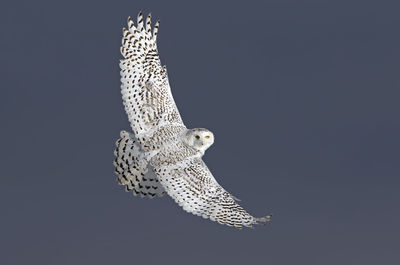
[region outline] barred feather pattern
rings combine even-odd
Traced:
[[[255,218],[248,213],[236,202],[236,198],[221,187],[217,182],[202,159],[199,153],[193,154],[188,146],[177,143],[174,148],[170,148],[171,155],[167,155],[161,152],[153,157],[150,162],[159,178],[161,183],[166,191],[185,211],[219,223],[238,228],[249,227],[259,224],[263,224],[270,221],[271,215],[259,218]],[[177,154],[175,160],[165,159],[165,157],[171,157],[172,153]]]
[[[141,11],[137,18],[136,26],[132,19],[128,17],[128,29],[123,29],[121,53],[125,58],[120,62],[121,88],[123,103],[134,134],[122,131],[121,137],[117,142],[115,165],[119,183],[126,186],[127,190],[146,197],[167,193],[187,212],[224,224],[240,228],[268,222],[271,217],[270,215],[260,218],[256,218],[249,214],[236,202],[234,197],[219,185],[202,159],[204,150],[191,146],[186,137],[189,131],[184,124],[172,96],[167,74],[166,68],[161,66],[156,43],[159,25],[159,20],[155,25],[152,32],[151,21],[151,15],[147,15],[145,23]],[[157,176],[153,179],[147,178],[148,167],[152,168]]]
[[[148,169],[148,160],[140,145],[135,140],[133,135],[125,131],[121,131],[120,136],[116,143],[116,148],[114,152],[115,158],[114,165],[118,183],[125,186],[126,191],[132,191],[135,196],[139,195],[142,197],[154,198],[156,196],[160,197],[164,195],[165,191],[158,178],[156,175],[150,173]]]
[[[124,106],[133,130],[139,142],[145,151],[157,150],[164,144],[170,140],[175,141],[178,134],[186,130],[178,110],[173,99],[167,75],[166,66],[162,67],[159,57],[156,42],[156,38],[158,33],[159,21],[155,24],[153,34],[151,31],[151,15],[149,14],[146,19],[146,25],[143,24],[143,14],[140,12],[137,19],[136,27],[132,19],[128,17],[128,29],[123,28],[123,34],[121,52],[125,59],[120,61],[121,90]],[[163,130],[162,139],[156,134]]]

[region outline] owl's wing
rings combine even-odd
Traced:
[[[244,226],[251,227],[256,224],[265,223],[270,221],[271,215],[259,218],[255,218],[244,210],[235,200],[235,198],[219,185],[206,165],[200,157],[196,156],[191,156],[181,160],[182,155],[189,153],[184,150],[186,147],[181,146],[174,152],[170,152],[170,155],[161,153],[157,154],[151,161],[155,171],[159,178],[161,184],[169,195],[187,212],[210,219],[219,223],[240,228]]]
[[[166,68],[161,66],[157,48],[156,41],[159,25],[159,21],[154,25],[153,33],[151,30],[151,14],[147,16],[145,25],[144,26],[142,13],[140,12],[137,19],[137,25],[135,26],[131,18],[128,18],[128,29],[123,28],[123,34],[121,52],[125,59],[121,60],[120,65],[121,83],[121,90],[124,106],[133,130],[141,145],[144,146],[146,139],[141,138],[150,137],[154,132],[165,126],[174,131],[182,131],[187,128],[184,125],[171,93]]]

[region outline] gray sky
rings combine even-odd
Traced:
[[[188,1],[5,1],[0,8],[1,57],[0,100],[1,135],[0,222],[0,264],[11,265],[40,264],[152,264],[164,262],[168,264],[293,264],[317,265],[358,264],[399,264],[400,141],[399,4],[383,1],[244,1],[240,2]],[[273,212],[273,220],[268,226],[239,231],[186,213],[168,197],[152,200],[136,198],[117,185],[112,166],[114,143],[122,129],[130,129],[121,101],[118,61],[121,31],[129,15],[134,16],[141,10],[161,19],[158,43],[162,63],[167,65],[173,94],[187,127],[206,127],[214,132],[216,141],[203,158],[217,179],[229,192],[242,199],[241,205],[257,217]]]

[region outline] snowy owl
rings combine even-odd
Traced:
[[[219,185],[202,159],[205,152],[214,142],[214,136],[212,132],[202,128],[189,129],[184,125],[172,96],[165,65],[161,67],[156,41],[160,22],[157,21],[152,31],[151,22],[151,14],[147,16],[145,23],[140,11],[135,25],[132,19],[128,17],[128,29],[123,29],[121,52],[124,58],[120,61],[121,89],[123,103],[130,122],[133,133],[122,130],[116,144],[114,164],[118,182],[136,195],[152,198],[156,196],[162,196],[166,193],[170,196],[187,212],[210,219],[219,223],[240,228],[270,221],[271,215],[259,218],[254,217],[248,213],[237,203],[238,199],[229,193]]]

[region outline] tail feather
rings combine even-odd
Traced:
[[[126,191],[132,191],[135,196],[138,195],[151,198],[155,197],[156,195],[160,197],[164,195],[165,191],[159,181],[157,176],[148,170],[148,162],[140,146],[135,140],[133,135],[125,131],[121,131],[121,138],[116,141],[116,148],[114,152],[115,157],[114,165],[118,183],[125,186]]]

